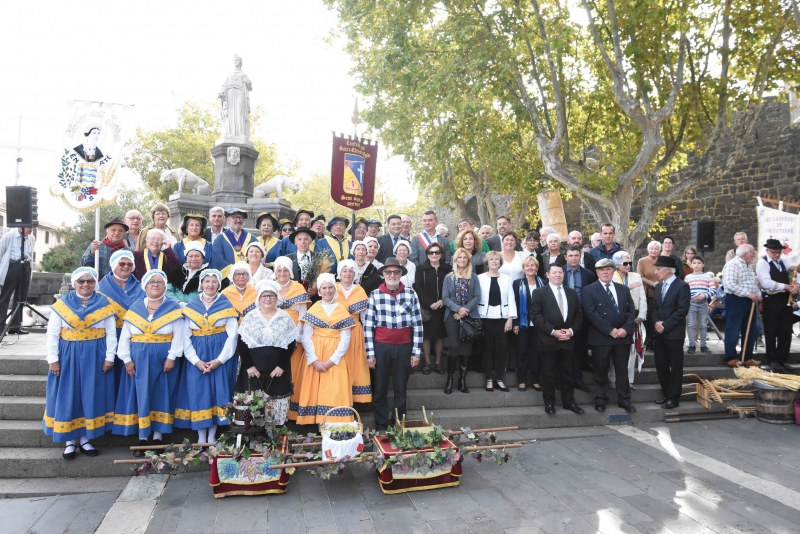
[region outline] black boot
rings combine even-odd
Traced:
[[[453,385],[453,374],[448,374],[446,384],[444,389],[444,393],[446,394],[450,394],[452,393]]]
[[[466,382],[467,368],[464,364],[460,368],[460,372],[459,385],[458,387],[460,392],[465,393],[469,393],[469,389],[467,387]]]

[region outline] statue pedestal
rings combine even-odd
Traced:
[[[214,173],[214,187],[213,196],[220,205],[227,202],[244,204],[253,196],[254,182],[254,170],[259,154],[251,145],[226,142],[215,146],[211,150],[211,154],[214,159],[215,168]]]
[[[258,214],[264,212],[268,212],[279,219],[293,219],[296,212],[289,201],[275,198],[262,198],[236,202],[220,201],[213,196],[205,196],[183,193],[173,193],[169,198],[167,205],[170,209],[171,215],[168,224],[174,228],[179,229],[185,215],[189,213],[202,214],[208,218],[209,211],[212,207],[219,206],[225,209],[238,208],[247,212],[248,217],[244,222],[244,227],[256,236],[261,234],[253,228]]]

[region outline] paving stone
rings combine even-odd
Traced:
[[[454,519],[428,520],[427,523],[428,527],[433,534],[463,534],[470,531],[467,523],[459,518]]]
[[[13,504],[5,506],[0,510],[0,522],[3,526],[3,530],[5,534],[26,533],[46,512],[59,497],[54,496],[46,497],[14,499]]]
[[[486,520],[481,520],[468,524],[469,528],[473,534],[488,534],[503,533],[504,531],[494,520],[490,519],[484,519]]]
[[[401,534],[414,534],[431,533],[422,516],[417,510],[410,508],[393,508],[371,512],[372,524],[373,528],[378,532],[382,533]]]
[[[489,518],[489,516],[479,503],[470,494],[463,486],[442,489],[441,493],[449,505],[454,508],[460,518],[468,524]]]
[[[83,507],[91,498],[91,494],[61,496],[56,500],[29,530],[29,534],[61,534],[66,530],[78,515]]]
[[[183,473],[170,478],[165,488],[149,523],[146,533],[151,534],[172,533],[176,532],[183,510],[188,495],[195,477],[196,473]],[[203,474],[197,474],[198,477],[203,477]]]
[[[593,513],[583,514],[580,516],[601,533],[606,534],[616,534],[620,533],[629,534],[640,534],[640,531],[635,527],[629,524],[609,510],[599,510]]]
[[[705,527],[693,519],[683,514],[678,510],[662,502],[647,494],[639,494],[622,498],[624,500],[645,514],[651,517],[657,522],[666,526],[677,534],[711,534],[713,531]]]
[[[91,494],[89,500],[84,505],[78,514],[64,532],[64,534],[83,534],[96,531],[108,511],[113,505],[120,492],[118,491],[111,491]]]
[[[458,512],[449,506],[447,501],[439,490],[412,492],[409,496],[415,508],[427,522],[439,520],[455,520],[459,519]]]
[[[548,533],[581,534],[596,534],[596,528],[579,515],[571,511],[564,512],[552,512],[542,516],[533,517],[534,522],[543,530]]]

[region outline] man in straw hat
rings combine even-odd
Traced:
[[[680,265],[670,256],[659,256],[655,264],[655,273],[658,280],[654,290],[654,308],[652,316],[654,323],[654,353],[656,370],[663,396],[654,402],[666,409],[679,407],[682,389],[684,354],[683,348],[687,317],[690,309],[691,297],[689,285],[675,275]],[[620,381],[620,372],[617,372],[617,380]],[[623,370],[623,375],[628,371]]]
[[[724,342],[726,363],[732,368],[741,365],[756,366],[761,365],[759,361],[752,359],[757,335],[758,304],[762,299],[761,293],[754,270],[750,267],[756,252],[751,244],[742,244],[736,248],[734,258],[727,262],[723,269],[723,280],[726,296],[725,301],[726,325]],[[737,355],[736,345],[742,337],[742,356]]]
[[[761,288],[763,321],[766,350],[766,359],[774,371],[781,373],[787,372],[794,373],[794,369],[787,364],[791,345],[792,327],[796,317],[793,309],[790,305],[790,295],[796,295],[800,289],[800,285],[789,283],[789,268],[781,258],[783,247],[782,243],[776,239],[768,239],[765,245],[766,255],[757,261],[756,272]]]

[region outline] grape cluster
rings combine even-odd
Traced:
[[[244,426],[244,430],[248,430],[250,427],[252,423],[253,419],[252,413],[248,410],[244,410],[243,418]]]
[[[332,431],[330,435],[331,439],[338,441],[345,441],[355,438],[358,432],[348,431],[342,431],[336,430],[338,431]]]

